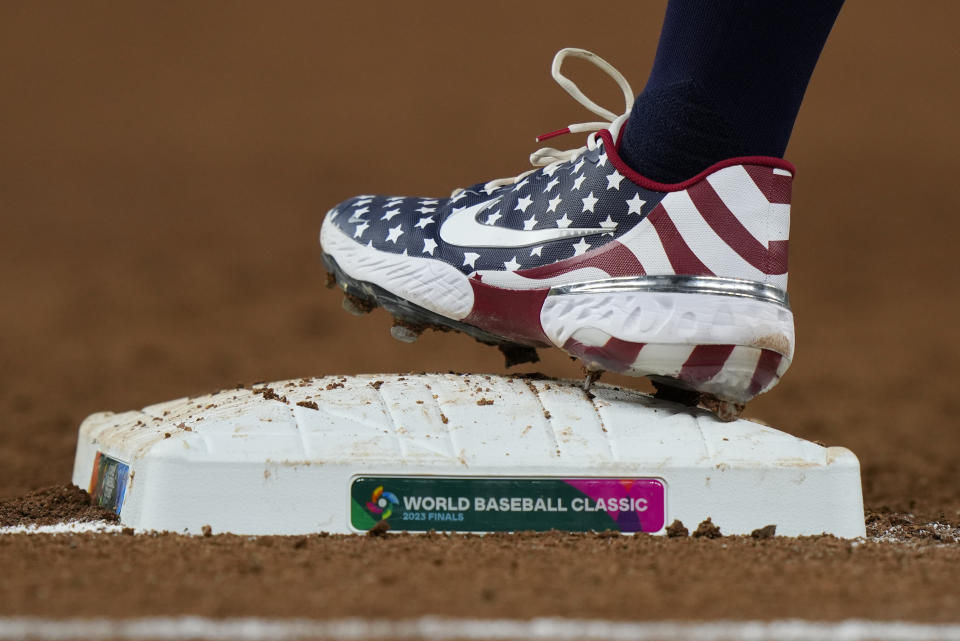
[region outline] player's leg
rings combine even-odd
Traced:
[[[669,0],[652,71],[646,85],[634,104],[619,147],[624,160],[641,174],[667,184],[682,181],[724,159],[741,156],[783,156],[808,82],[844,0]]]

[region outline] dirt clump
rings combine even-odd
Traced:
[[[717,525],[713,523],[711,517],[708,517],[707,519],[700,523],[695,531],[694,530],[693,536],[699,538],[718,538],[722,536],[720,529]]]
[[[265,400],[276,400],[284,403],[288,403],[286,396],[282,396],[276,393],[276,391],[268,386],[266,386],[259,389],[252,390],[253,394],[261,394]]]
[[[683,524],[680,520],[676,519],[666,528],[666,537],[671,538],[688,537],[689,533],[688,529]]]
[[[382,520],[377,523],[371,528],[367,532],[367,536],[372,537],[381,537],[386,535],[390,531],[390,526],[388,522],[384,520]]]
[[[118,515],[111,510],[93,504],[90,495],[84,490],[71,484],[39,489],[20,497],[0,501],[0,526],[35,525],[50,525],[66,521],[118,521]]]
[[[745,408],[745,403],[737,403],[721,399],[711,394],[700,394],[699,405],[714,414],[720,420],[724,422],[731,422],[740,418]]]
[[[769,539],[775,537],[777,534],[777,526],[772,524],[758,528],[749,534],[756,539]]]
[[[770,524],[752,531],[750,537],[757,539],[766,539],[774,537],[776,534],[776,524]]]

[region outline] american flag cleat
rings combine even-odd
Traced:
[[[634,172],[618,156],[617,141],[635,95],[622,75],[599,57],[580,49],[563,49],[554,58],[553,75],[572,96],[605,121],[573,125],[540,138],[589,131],[586,146],[570,150],[542,149],[530,156],[535,169],[512,178],[494,180],[455,191],[448,199],[365,195],[345,200],[327,213],[320,234],[324,263],[350,298],[385,307],[401,322],[396,326],[454,329],[532,360],[535,348],[556,346],[582,361],[588,371],[606,370],[650,378],[659,384],[706,394],[724,415],[777,384],[793,359],[794,325],[786,289],[792,164],[775,157],[748,157],[728,159],[679,184],[660,184]],[[619,116],[593,103],[560,71],[564,58],[585,58],[610,74],[623,90],[627,109]],[[403,330],[401,340],[416,339],[415,333]]]

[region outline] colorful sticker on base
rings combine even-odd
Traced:
[[[366,531],[383,521],[393,530],[410,531],[430,530],[483,532],[536,530],[658,532],[665,526],[665,485],[660,479],[601,479],[417,477],[356,477],[351,486],[351,523],[356,530]]]
[[[95,457],[89,490],[92,500],[95,504],[112,510],[119,514],[123,504],[129,473],[129,465],[102,453],[98,451]]]

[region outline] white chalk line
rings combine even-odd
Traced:
[[[960,641],[960,624],[933,624],[855,620],[819,622],[801,620],[682,622],[622,622],[552,618],[525,620],[493,620],[428,617],[396,621],[358,618],[330,620],[241,618],[224,619],[185,616],[120,619],[53,619],[34,617],[0,617],[0,640],[69,641],[82,639],[179,641],[189,639],[217,641],[231,639],[246,641],[307,639],[349,641],[410,640],[430,641],[451,640],[474,641],[852,641]]]
[[[21,525],[0,527],[0,535],[7,534],[66,534],[89,533],[116,533],[122,531],[123,526],[115,523],[109,523],[105,521],[68,521],[49,525]]]

